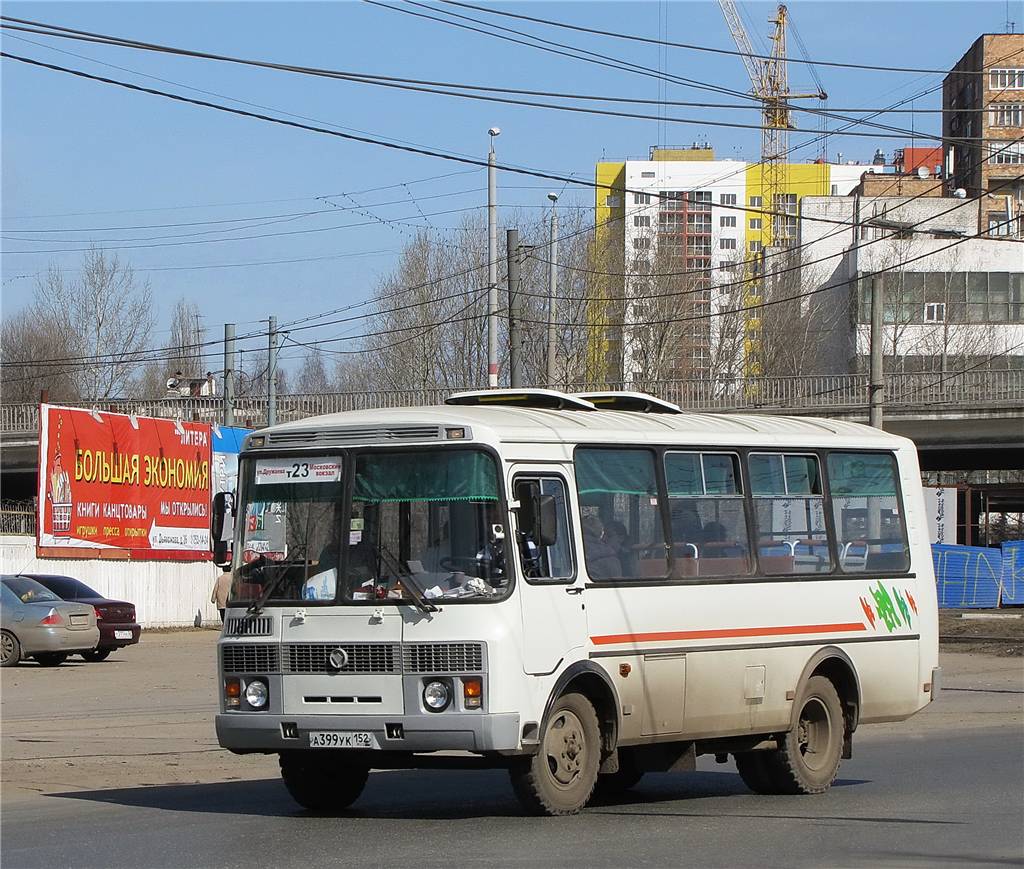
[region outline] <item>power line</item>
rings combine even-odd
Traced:
[[[761,60],[776,60],[772,55],[762,54],[748,54],[744,52],[690,43],[683,43],[574,25],[568,23],[500,10],[494,7],[481,6],[455,0],[436,0],[444,4],[466,8],[493,15],[532,22],[554,27],[630,41],[662,46],[730,56],[749,57]],[[788,63],[798,63],[810,66],[822,66],[883,72],[909,73],[948,74],[948,69],[879,66],[866,64],[815,59],[786,58]]]
[[[0,56],[28,64],[126,89],[163,97],[175,101],[281,125],[358,142],[474,166],[485,167],[486,161],[479,159],[436,150],[397,144],[372,137],[361,136],[235,108],[104,77],[0,51]],[[507,164],[499,164],[498,168],[503,171],[539,178],[543,178],[596,189],[603,186],[594,182],[559,174]],[[721,204],[723,209],[766,215],[791,216],[773,209]],[[829,218],[815,217],[806,219],[827,223],[837,223]],[[634,191],[622,188],[624,193],[645,191]],[[302,232],[319,231],[323,230],[307,230]]]
[[[129,48],[258,67],[366,84],[447,95],[459,98],[480,100],[556,110],[651,120],[654,116],[638,113],[595,110],[579,107],[454,92],[445,88],[485,91],[491,93],[512,93],[554,96],[558,98],[645,103],[649,104],[656,101],[634,100],[596,95],[576,95],[421,80],[268,62],[179,48],[67,28],[3,16],[4,20],[25,23],[48,30],[28,30],[39,35],[80,40],[111,46]],[[700,119],[658,117],[658,120],[676,123],[758,129],[760,125]],[[874,138],[902,138],[913,135],[913,131],[882,124],[874,124],[864,120],[857,123],[889,131],[888,135],[874,134]],[[750,94],[683,79],[685,84],[728,93],[747,100],[753,99]],[[821,114],[846,122],[858,120],[817,109],[793,106],[793,110]],[[212,95],[254,107],[289,114],[283,111],[217,94]],[[367,0],[375,5],[401,12],[410,11]],[[5,24],[7,29],[26,30],[16,25]],[[680,105],[709,106],[701,103],[675,103]],[[848,135],[871,137],[869,133],[852,133]],[[440,11],[418,3],[410,3],[434,11]],[[719,108],[736,108],[729,104],[718,104]],[[210,91],[188,88],[210,95]],[[304,116],[292,115],[307,120],[315,120]],[[924,138],[940,138],[921,134]]]

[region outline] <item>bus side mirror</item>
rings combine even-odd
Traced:
[[[223,567],[230,564],[230,548],[234,527],[234,499],[232,493],[220,492],[214,496],[212,507],[211,524],[211,538],[213,546],[213,561]]]

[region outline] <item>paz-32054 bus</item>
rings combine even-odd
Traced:
[[[646,771],[692,769],[698,754],[733,755],[744,782],[759,793],[820,793],[829,787],[860,723],[902,720],[928,704],[937,689],[937,606],[916,452],[911,442],[859,424],[810,418],[691,414],[647,396],[622,392],[577,396],[537,390],[499,390],[451,396],[445,406],[341,413],[268,428],[249,436],[240,460],[230,601],[219,649],[221,705],[215,722],[220,744],[234,752],[278,753],[284,784],[302,806],[321,811],[341,810],[359,797],[371,769],[477,762],[507,768],[517,795],[531,812],[558,814],[577,812],[594,794],[632,788]]]

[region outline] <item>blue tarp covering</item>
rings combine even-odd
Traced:
[[[1024,605],[1024,541],[1014,541],[1002,544],[1002,559],[1001,582],[1002,590],[1001,605]]]
[[[220,426],[213,430],[213,441],[212,448],[214,452],[236,454],[240,452],[245,437],[251,433],[252,429],[233,427]]]
[[[991,608],[998,606],[1002,565],[1002,554],[1001,549],[982,547],[937,544],[932,546],[933,560],[937,586],[938,604],[940,608]]]

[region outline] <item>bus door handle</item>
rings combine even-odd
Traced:
[[[584,590],[582,586],[574,586],[565,588],[566,594],[572,595],[576,595],[581,594]]]

